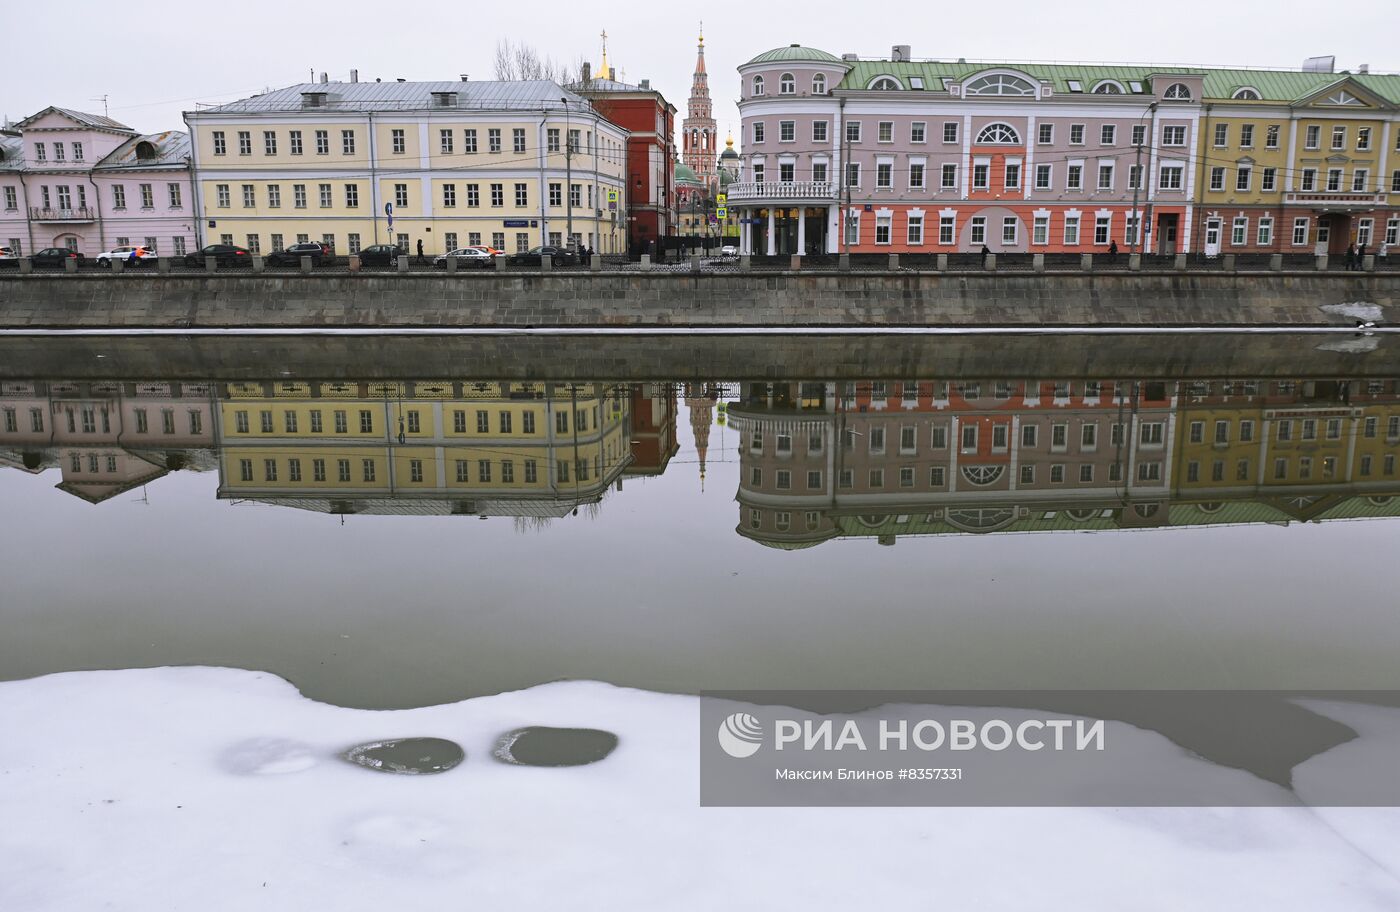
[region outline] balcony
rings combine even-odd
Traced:
[[[93,210],[86,207],[66,208],[30,207],[30,219],[37,221],[52,222],[92,222],[96,220]]]
[[[1367,209],[1386,205],[1386,194],[1374,192],[1332,191],[1313,191],[1293,192],[1284,193],[1284,201],[1286,205],[1310,206],[1326,210],[1344,210]]]
[[[729,206],[753,203],[779,203],[830,202],[838,199],[838,189],[835,183],[828,181],[798,181],[794,182],[738,182],[730,184],[726,189]]]

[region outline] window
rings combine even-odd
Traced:
[[[994,123],[984,128],[977,136],[976,143],[980,145],[991,144],[1020,144],[1019,136],[1012,127],[1003,123]]]
[[[220,156],[226,155],[227,150],[225,133],[222,131],[212,131],[212,137],[213,155]],[[41,161],[45,160],[44,148],[43,144],[36,145],[37,160]]]
[[[1353,172],[1352,191],[1357,193],[1366,192],[1369,174],[1368,170],[1363,168],[1356,168]]]
[[[875,244],[887,245],[891,243],[891,225],[892,217],[887,214],[877,214],[876,221],[876,233]]]
[[[910,245],[921,245],[923,242],[923,215],[909,215],[907,223],[907,243]]]
[[[1316,124],[1306,126],[1305,135],[1305,148],[1309,150],[1315,150],[1320,148],[1320,134],[1321,126]]]
[[[1250,190],[1252,170],[1250,167],[1242,166],[1238,166],[1237,171],[1236,190],[1242,192],[1247,192]]]
[[[1272,244],[1273,221],[1272,217],[1264,216],[1258,220],[1256,243],[1260,246],[1267,246]]]
[[[757,143],[761,143],[765,141],[765,127],[764,122],[759,121],[752,124],[752,128],[753,142]]]
[[[943,123],[942,135],[944,143],[958,143],[958,138],[959,124],[955,121],[947,121]]]
[[[522,128],[513,128],[513,153],[520,154],[526,152],[526,131]]]
[[[888,143],[893,141],[893,122],[889,121],[879,121],[877,127],[877,142]]]
[[[280,208],[281,203],[280,190],[280,185],[276,184],[269,184],[267,188],[268,200],[268,204],[269,208]]]
[[[751,94],[755,96],[761,96],[765,94],[764,89],[764,79],[762,75],[755,75],[752,80],[752,90]]]
[[[1034,217],[1032,243],[1038,245],[1043,245],[1048,243],[1048,234],[1049,220],[1048,216],[1038,215]]]
[[[1069,164],[1066,170],[1066,190],[1081,190],[1083,179],[1083,165],[1079,164]]]
[[[812,91],[814,95],[821,95],[826,93],[826,78],[824,74],[819,73],[813,76],[812,85]]]
[[[1063,243],[1067,246],[1079,245],[1080,217],[1076,215],[1067,215],[1064,220]]]
[[[925,185],[925,166],[923,162],[914,162],[910,164],[909,177],[909,187],[912,189],[923,189]],[[816,171],[818,165],[814,165],[814,180],[817,180]],[[824,172],[825,165],[820,165]]]
[[[989,183],[990,163],[974,163],[973,170],[972,188],[975,190],[979,189],[984,190],[989,189]]]
[[[828,138],[828,127],[829,125],[827,121],[822,120],[820,121],[814,121],[812,127],[812,141],[825,143]]]
[[[1327,174],[1327,180],[1326,189],[1330,192],[1340,191],[1341,187],[1343,169],[1339,168],[1329,168]]]
[[[242,204],[244,208],[256,208],[255,192],[255,188],[253,184],[241,184]]]
[[[893,164],[889,162],[879,162],[876,167],[876,189],[885,189],[892,188],[892,176]]]
[[[1101,127],[1100,145],[1113,146],[1116,140],[1116,126],[1112,124],[1103,124]]]
[[[491,206],[494,208],[500,208],[504,206],[504,185],[501,183],[492,183],[490,186],[490,192]]]
[[[1008,162],[1005,166],[1004,177],[1004,185],[1006,189],[1020,189],[1020,174],[1021,164]]]
[[[490,128],[488,131],[488,153],[500,153],[502,150],[502,131],[498,128]]]
[[[1136,147],[1144,144],[1146,140],[1146,125],[1142,124],[1137,124],[1132,127],[1131,144]]]
[[[986,217],[982,216],[976,216],[971,219],[971,243],[977,245],[985,244],[986,240]]]
[[[1225,123],[1217,123],[1214,132],[1214,145],[1217,147],[1224,147],[1228,145],[1229,124]]]
[[[1127,185],[1128,189],[1142,189],[1142,172],[1143,166],[1139,164],[1134,164],[1129,166],[1128,171],[1128,178]]]
[[[1268,167],[1263,169],[1261,176],[1261,192],[1274,192],[1276,189],[1277,168],[1273,167]]]
[[[851,187],[860,187],[860,163],[856,162],[848,162],[846,167],[847,181],[847,185]]]
[[[939,231],[939,244],[950,245],[955,243],[955,216],[949,215],[940,216]]]
[[[851,143],[860,142],[862,131],[860,121],[848,121],[846,124],[846,140]]]
[[[245,156],[252,154],[252,148],[251,131],[238,131],[237,135],[239,151],[239,155]]]
[[[1190,101],[1192,98],[1192,94],[1189,88],[1183,83],[1174,83],[1168,87],[1164,94],[1164,98],[1170,100],[1175,100]]]
[[[1007,216],[1003,218],[1002,235],[1002,243],[1005,245],[1014,245],[1018,243],[1018,228],[1019,222],[1017,218],[1013,216]]]
[[[1109,190],[1113,189],[1114,179],[1114,166],[1111,164],[1105,164],[1101,163],[1098,168],[1098,175],[1097,188],[1100,190]]]
[[[1367,127],[1358,127],[1356,150],[1360,151],[1367,151],[1371,149],[1371,128]]]
[[[358,186],[355,184],[345,184],[345,203],[348,208],[358,208]],[[397,204],[403,206],[407,206],[406,197],[406,185],[396,185],[396,198],[398,198],[397,187],[405,187],[403,200]]]
[[[124,209],[126,205],[125,187],[121,184],[115,184],[113,187],[113,204],[115,209]],[[7,197],[13,193],[12,188],[7,188]]]
[[[1036,164],[1035,189],[1046,191],[1050,190],[1052,186],[1053,172],[1053,166],[1049,164]]]
[[[1164,146],[1185,146],[1186,142],[1186,127],[1183,125],[1168,125],[1163,127],[1162,134],[1162,142]]]
[[[1111,216],[1096,216],[1095,229],[1095,236],[1094,243],[1097,245],[1105,245],[1109,243],[1111,231]]]
[[[1225,167],[1212,167],[1210,174],[1209,190],[1214,191],[1224,191]]]
[[[926,140],[926,122],[912,122],[910,138],[911,143],[924,143]]]
[[[1277,149],[1279,144],[1280,125],[1269,125],[1266,129],[1265,147],[1268,149]]]
[[[220,208],[229,208],[231,204],[230,197],[230,189],[228,184],[216,184],[216,192],[217,206]]]
[[[780,121],[779,125],[780,129],[780,142],[791,142],[795,141],[795,121]]]
[[[1315,191],[1316,187],[1316,179],[1317,173],[1316,169],[1306,168],[1302,172],[1300,187],[1302,191],[1309,192]]]
[[[990,74],[978,78],[966,84],[963,89],[963,95],[1033,96],[1037,94],[1036,87],[1024,79],[1008,74]]]
[[[1332,135],[1331,146],[1332,150],[1344,150],[1346,147],[1346,126],[1334,126],[1332,130]]]
[[[942,189],[955,189],[957,185],[957,165],[944,163],[941,169],[941,181],[940,185]]]
[[[1240,128],[1240,147],[1246,149],[1253,147],[1254,124],[1243,124]]]
[[[1040,144],[1051,144],[1053,141],[1054,128],[1052,123],[1042,123],[1038,125],[1038,131],[1037,142]]]
[[[1085,124],[1072,124],[1070,128],[1070,143],[1073,145],[1080,145],[1084,144],[1085,138]]]

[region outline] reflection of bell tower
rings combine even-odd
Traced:
[[[686,397],[685,402],[690,411],[690,423],[696,448],[702,492],[704,487],[707,451],[715,404],[718,398],[718,389],[714,384],[686,384]]]

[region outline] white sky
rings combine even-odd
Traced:
[[[531,43],[542,53],[566,61],[585,55],[597,66],[600,31],[607,29],[611,61],[631,83],[647,77],[684,116],[694,62],[698,15],[680,4],[628,3],[588,4],[541,0],[528,4],[345,0],[295,5],[267,0],[116,11],[107,1],[75,0],[65,8],[64,25],[40,21],[36,6],[0,10],[0,30],[20,24],[0,61],[0,114],[19,119],[52,104],[99,113],[106,93],[111,116],[145,132],[184,127],[179,114],[199,101],[224,101],[308,79],[311,69],[342,79],[358,67],[361,79],[491,78],[493,50],[501,37]],[[1400,72],[1400,3],[1343,4],[1302,17],[1287,4],[1260,0],[1187,0],[1134,10],[1122,2],[1083,0],[1050,8],[1027,0],[1003,0],[993,5],[887,1],[878,7],[810,0],[797,6],[773,3],[766,7],[730,0],[713,6],[705,19],[707,62],[720,130],[738,130],[736,65],[765,50],[797,41],[835,53],[888,56],[892,44],[911,44],[915,58],[1115,61],[1296,67],[1308,56],[1335,54],[1339,69],[1370,62],[1373,72]]]

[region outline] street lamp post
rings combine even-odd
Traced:
[[[1141,163],[1143,148],[1143,144],[1140,139],[1136,144],[1135,168],[1135,175],[1132,212],[1131,216],[1134,220],[1133,242],[1130,248],[1130,254],[1136,254],[1140,252],[1143,233],[1143,220],[1138,210],[1139,193],[1146,177],[1143,171]],[[1139,118],[1137,125],[1141,127],[1143,119],[1156,110],[1157,102],[1152,102]]]
[[[565,245],[566,250],[573,243],[574,234],[573,229],[572,175],[571,164],[573,153],[569,114],[568,97],[561,97],[566,118],[565,143],[567,208],[566,223],[567,238]]]

